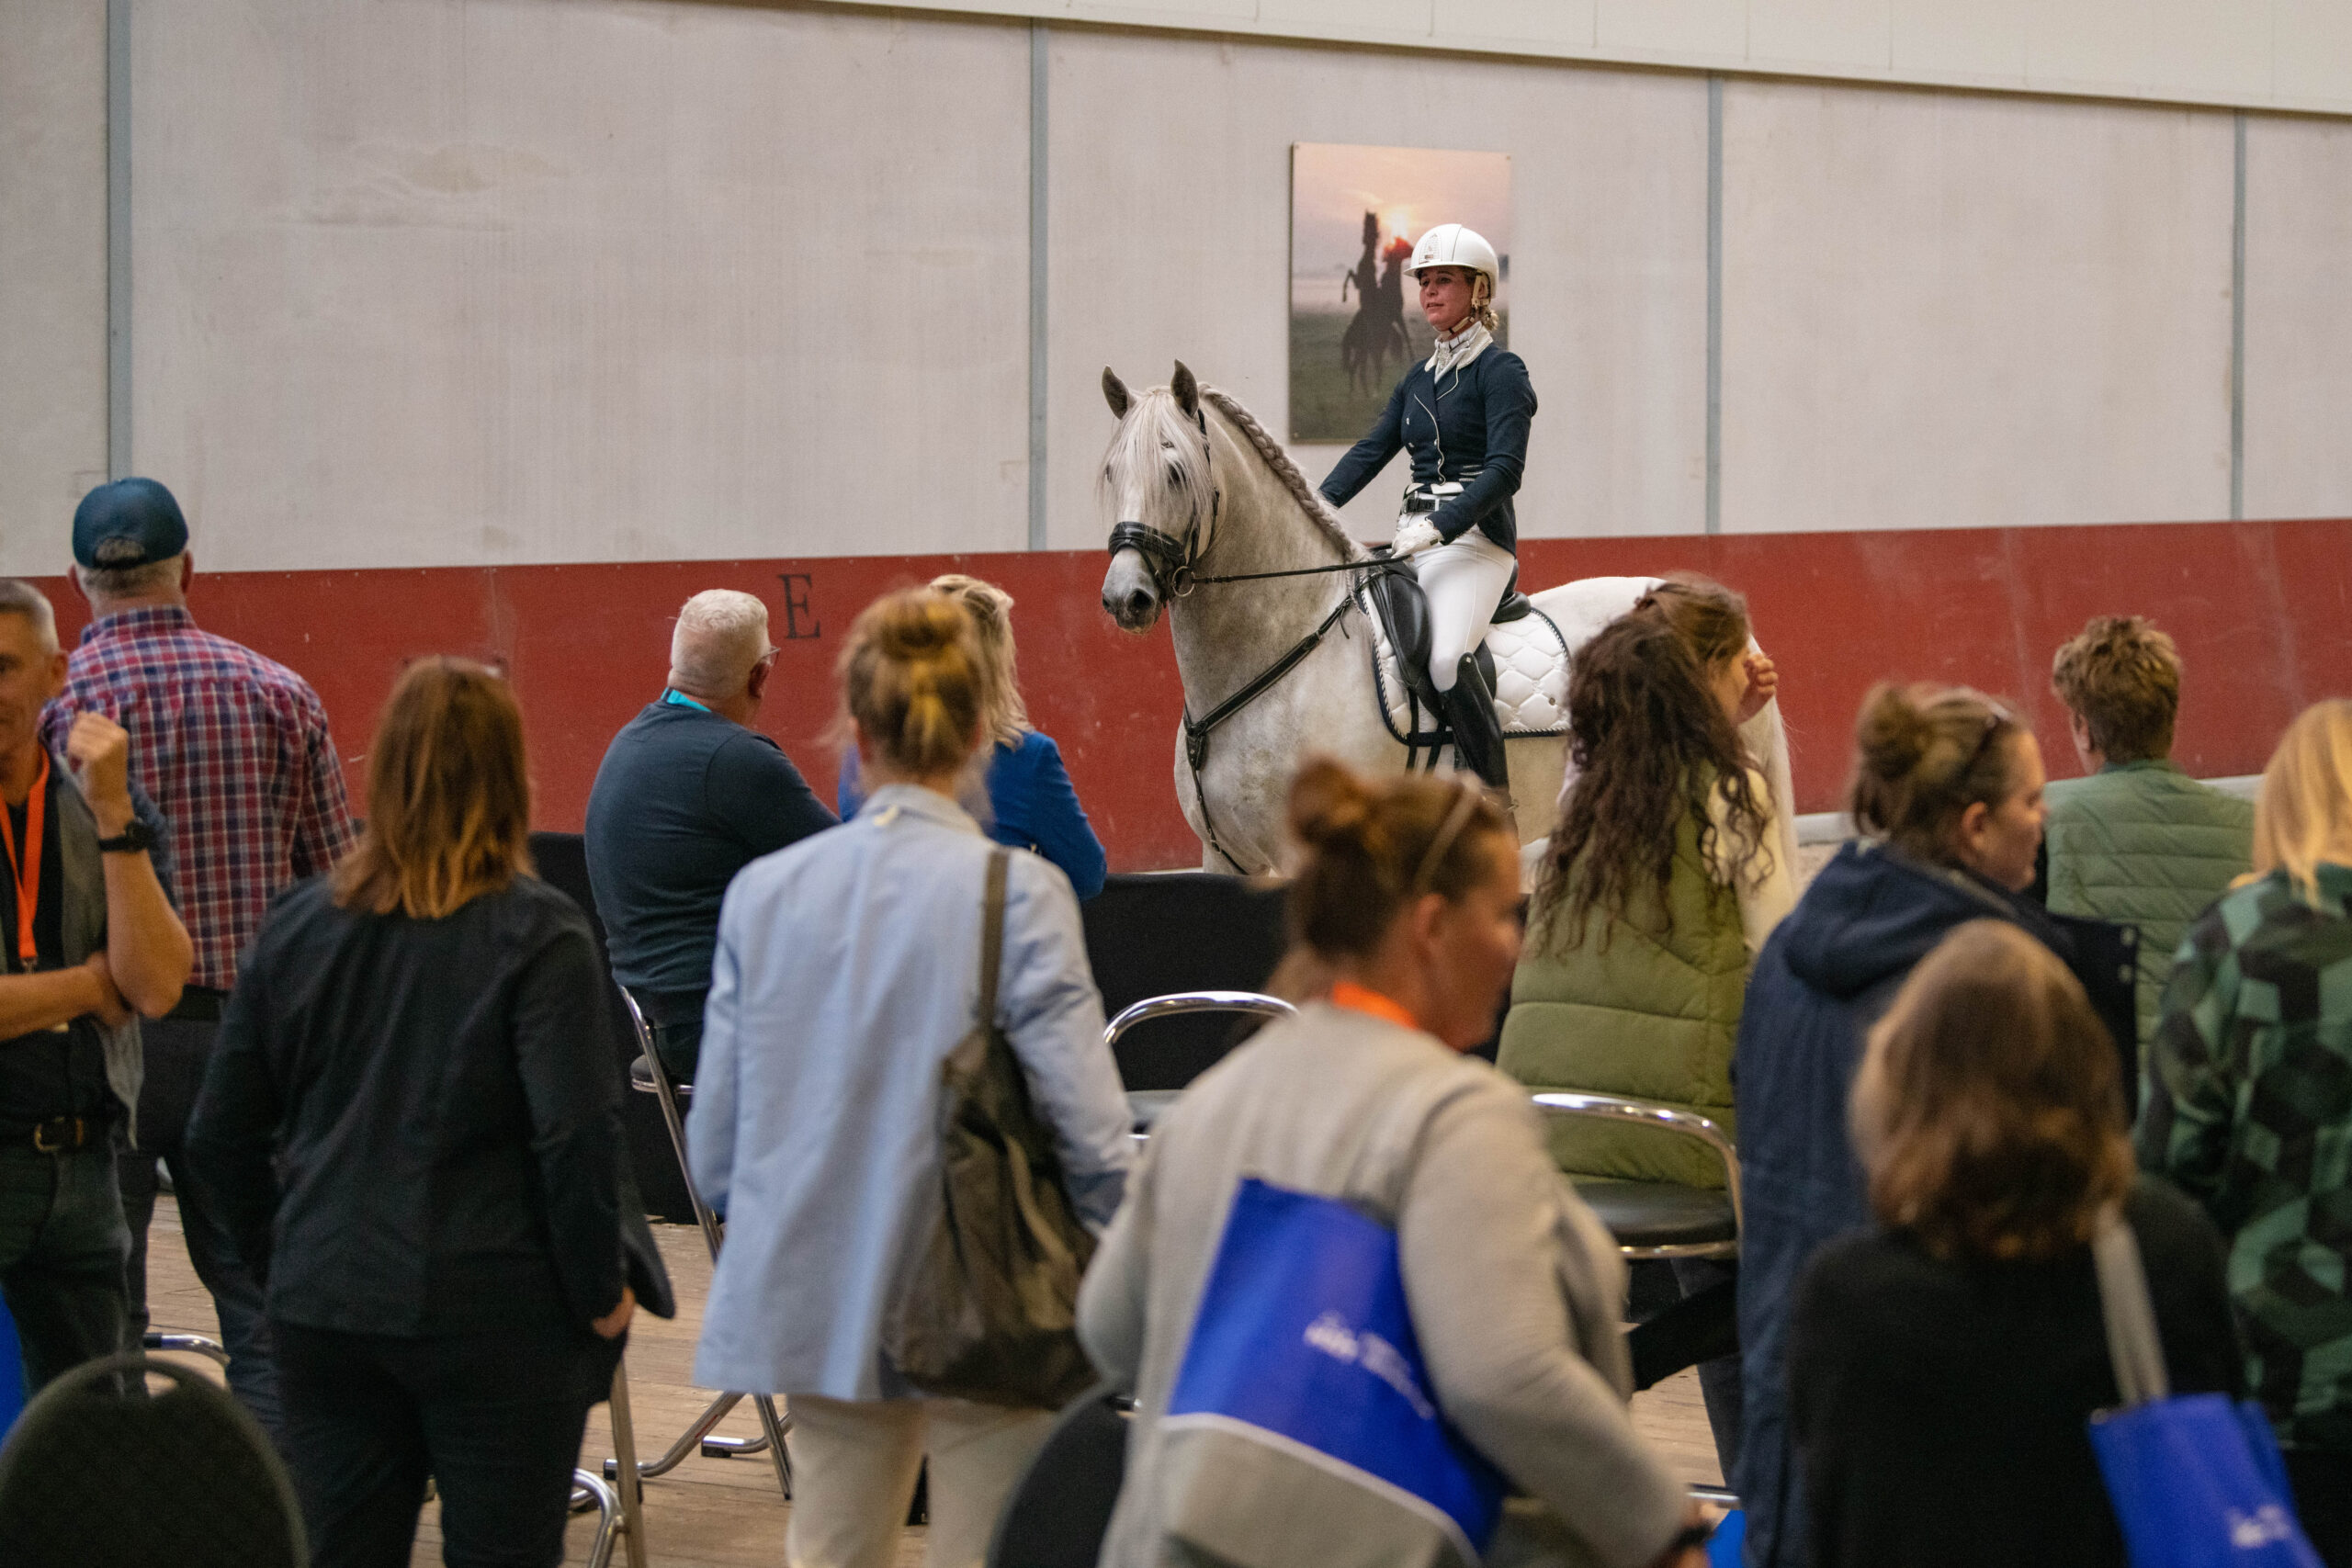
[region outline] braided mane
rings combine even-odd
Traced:
[[[1199,394],[1218,410],[1243,436],[1280,479],[1312,523],[1340,549],[1343,559],[1368,559],[1365,549],[1349,533],[1335,512],[1299,470],[1285,450],[1237,399],[1218,389],[1203,385]]]

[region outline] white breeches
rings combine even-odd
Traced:
[[[1430,674],[1438,691],[1446,693],[1455,684],[1459,659],[1478,648],[1516,565],[1515,557],[1474,527],[1453,541],[1424,551],[1414,558],[1429,607],[1431,633]]]

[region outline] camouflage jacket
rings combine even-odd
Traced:
[[[2233,889],[2191,925],[2177,956],[2147,1065],[2136,1144],[2141,1166],[2165,1176],[2203,1204],[2230,1242],[2229,1281],[2247,1356],[2248,1387],[2268,1410],[2284,1446],[2352,1452],[2352,867],[2320,866],[2317,908],[2303,900],[2282,872]]]

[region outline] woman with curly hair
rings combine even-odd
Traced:
[[[1528,947],[1516,974],[1498,1058],[1501,1068],[1532,1087],[1607,1092],[1673,1105],[1734,1127],[1731,1061],[1751,958],[1795,900],[1791,871],[1777,852],[1770,790],[1734,728],[1747,683],[1748,628],[1744,601],[1713,582],[1675,583],[1672,615],[1655,594],[1579,649],[1572,668],[1569,705],[1576,772],[1537,876]],[[1640,1126],[1568,1121],[1552,1128],[1554,1156],[1571,1176],[1721,1187],[1721,1164],[1688,1137]],[[1736,1460],[1739,1417],[1737,1365],[1728,1358],[1702,1366],[1702,1382],[1725,1473]],[[1721,1266],[1696,1260],[1676,1266],[1683,1290],[1694,1293],[1722,1278]]]

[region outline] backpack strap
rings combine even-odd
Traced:
[[[992,1030],[995,1025],[999,976],[1001,960],[1005,906],[1010,852],[1002,846],[993,848],[986,871],[979,980],[979,1013],[981,1025]]]
[[[2163,1400],[2169,1396],[2168,1377],[2140,1249],[2133,1231],[2116,1207],[2103,1212],[2092,1244],[2096,1274],[2110,1359],[2121,1401],[2126,1407]]]

